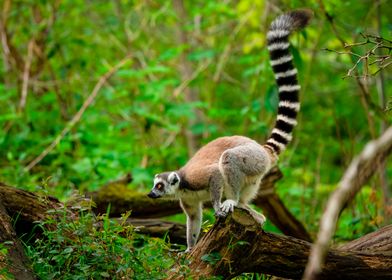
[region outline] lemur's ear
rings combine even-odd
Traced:
[[[168,177],[168,181],[170,185],[174,185],[180,181],[179,175],[175,172],[171,172]]]

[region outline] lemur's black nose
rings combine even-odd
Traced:
[[[152,191],[147,194],[147,196],[151,198],[158,198],[159,196],[155,193]]]

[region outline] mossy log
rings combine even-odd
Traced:
[[[35,222],[43,220],[47,217],[47,211],[53,209],[63,207],[62,203],[60,203],[58,199],[48,196],[40,196],[36,194],[9,186],[0,182],[0,198],[5,208],[12,219],[17,221],[15,225],[15,231],[23,233],[30,232],[33,227]]]
[[[39,227],[34,227],[36,222],[46,220],[48,217],[53,218],[53,211],[49,210],[60,209],[68,211],[70,219],[78,214],[70,209],[66,209],[65,206],[54,197],[41,196],[34,193],[22,190],[0,183],[0,201],[2,201],[5,209],[13,221],[14,229],[19,236],[32,232],[33,228],[39,229]],[[168,237],[172,243],[186,244],[186,230],[185,225],[178,223],[153,219],[141,219],[129,218],[127,222],[136,227],[138,232],[156,237],[161,237],[168,236]],[[55,224],[47,224],[46,226],[51,228],[55,226]],[[5,232],[1,227],[0,230]]]
[[[92,198],[96,206],[93,210],[98,214],[106,213],[110,204],[110,216],[119,217],[123,212],[132,211],[131,217],[136,218],[159,218],[183,212],[179,205],[178,201],[159,199],[151,199],[147,197],[145,193],[136,192],[126,187],[125,182],[113,182],[102,187],[99,191],[88,193],[87,196]],[[259,193],[254,202],[258,207],[262,208],[267,218],[281,230],[285,234],[305,240],[310,241],[311,237],[300,221],[295,218],[285,206],[279,197],[275,192],[275,183],[284,176],[276,166],[264,177],[260,185]],[[205,206],[210,207],[209,202]]]
[[[264,232],[258,222],[245,210],[236,208],[234,212],[225,219],[218,220],[212,228],[197,244],[188,256],[190,262],[189,269],[195,278],[218,276],[229,279],[245,272],[255,272],[293,279],[299,279],[303,274],[310,250],[311,244],[302,240],[287,236]],[[392,279],[392,226],[378,232],[351,243],[360,242],[364,247],[355,244],[354,248],[361,248],[361,251],[337,249],[332,249],[328,254],[320,279]],[[381,251],[373,252],[369,250],[363,250],[366,246],[368,240],[379,234],[383,236],[380,240],[387,251]],[[169,279],[184,279],[181,275],[182,267],[178,265],[172,269]],[[372,248],[377,247],[373,243]]]
[[[161,199],[152,199],[147,197],[146,193],[141,193],[128,188],[125,184],[117,183],[115,184],[109,184],[101,188],[99,191],[87,193],[86,196],[93,200],[95,206],[92,210],[97,214],[102,214],[107,213],[108,209],[111,217],[119,217],[124,213],[131,211],[131,216],[134,218],[141,218],[145,219],[150,218],[158,218],[181,213],[182,211],[177,201]]]

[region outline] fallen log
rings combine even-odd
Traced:
[[[54,197],[41,196],[27,191],[8,186],[0,182],[0,201],[3,201],[4,208],[6,209],[13,221],[14,228],[17,235],[21,236],[31,232],[34,228],[39,229],[39,227],[35,227],[36,222],[46,220],[49,216],[53,218],[53,210],[58,209],[65,209],[65,206]],[[153,219],[142,219],[128,218],[126,223],[133,225],[138,232],[149,235],[153,237],[163,237],[167,236],[172,243],[185,244],[186,242],[186,230],[185,225],[178,223]],[[76,212],[72,212],[72,209],[67,209],[70,218],[77,215]],[[46,224],[46,227],[52,227],[56,224]],[[0,232],[7,232],[0,227]],[[6,228],[11,230],[12,227]]]
[[[152,237],[161,237],[159,238],[167,237],[171,243],[180,244],[186,244],[186,226],[182,224],[174,222],[164,221],[156,219],[128,219],[127,223],[133,226],[137,232],[148,235]]]
[[[370,233],[362,237],[339,246],[338,249],[342,250],[355,251],[371,251],[372,253],[379,252],[392,252],[392,225],[388,225],[381,228],[375,232]]]
[[[53,209],[63,207],[59,200],[53,197],[47,196],[40,196],[31,192],[26,191],[12,187],[0,182],[0,199],[2,202],[4,207],[7,211],[12,219],[16,220],[15,231],[23,233],[30,232],[33,227],[33,223],[39,221],[44,220],[47,216],[47,211]]]
[[[154,200],[147,197],[145,193],[140,193],[130,189],[122,182],[117,181],[106,185],[96,192],[91,192],[86,195],[94,201],[96,207],[92,210],[97,214],[102,214],[106,213],[110,205],[110,215],[116,217],[120,216],[131,209],[133,218],[159,218],[183,212],[179,205],[178,201],[159,199]],[[275,167],[264,177],[260,185],[259,193],[253,203],[261,208],[268,219],[281,230],[284,234],[296,237],[304,240],[311,241],[311,237],[300,221],[295,218],[285,206],[279,197],[275,192],[275,186],[276,181],[280,180],[283,176],[279,168]],[[207,202],[206,207],[212,207]]]
[[[24,252],[23,247],[21,243],[17,237],[17,235],[12,225],[12,221],[5,208],[1,199],[0,200],[0,243],[2,251],[0,255],[0,278],[3,279],[30,280],[36,279],[33,272],[30,268],[30,263]]]
[[[228,279],[246,272],[255,272],[293,279],[300,279],[305,268],[310,250],[311,244],[302,240],[287,236],[264,232],[258,222],[245,210],[236,208],[234,212],[225,219],[218,220],[212,228],[197,244],[188,256],[190,263],[189,267],[191,276],[208,278],[212,276],[219,276]],[[328,254],[319,279],[392,279],[392,249],[385,252],[357,251],[332,249]],[[182,267],[178,265],[170,273],[169,279],[183,279],[180,273]],[[390,248],[392,241],[390,237],[387,242],[384,238],[383,248]],[[392,228],[387,228],[388,233],[392,234]],[[366,244],[364,236],[360,243]],[[388,235],[384,230],[383,236]],[[369,238],[374,238],[371,234]]]

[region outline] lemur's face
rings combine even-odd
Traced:
[[[151,198],[158,198],[166,196],[174,195],[175,193],[178,189],[180,181],[180,179],[179,175],[175,172],[166,172],[155,175],[154,181],[154,185],[152,189],[148,195]]]

